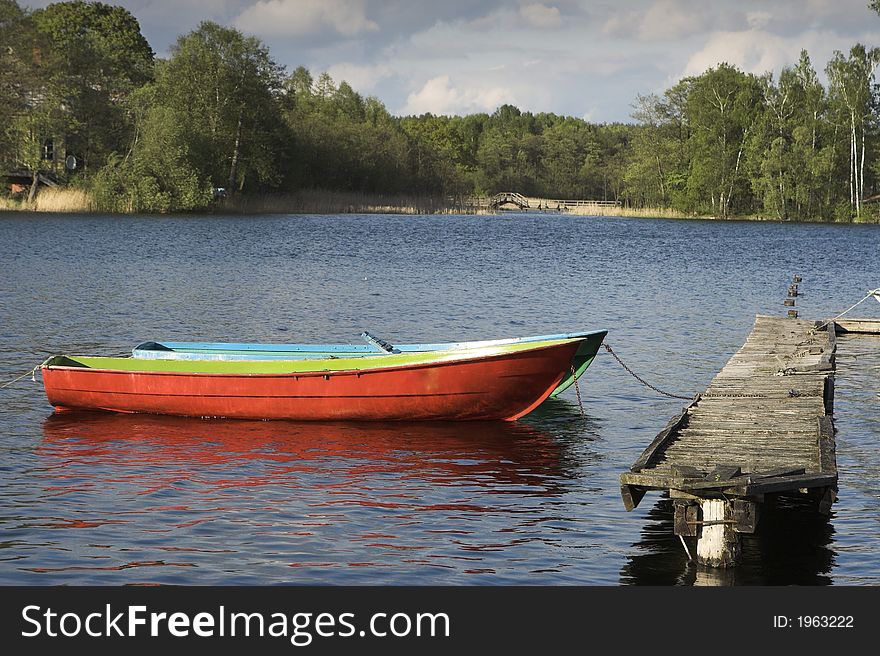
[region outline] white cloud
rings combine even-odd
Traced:
[[[704,47],[692,55],[686,64],[684,75],[699,75],[723,62],[734,65],[746,72],[761,74],[767,71],[775,71],[785,65],[796,62],[801,47],[789,40],[767,32],[758,30],[749,30],[736,32],[717,32],[711,35]]]
[[[406,104],[402,110],[402,114],[422,114],[428,112],[439,115],[461,114],[485,111],[490,112],[502,104],[507,103],[515,104],[515,100],[508,89],[501,87],[486,87],[480,86],[465,88],[454,87],[450,75],[440,75],[429,80],[416,92],[409,94]]]
[[[683,39],[702,30],[709,12],[707,7],[696,6],[689,0],[656,0],[644,14],[638,27],[638,38],[643,41],[666,41]]]
[[[365,0],[261,0],[252,6],[244,10],[232,23],[241,30],[261,35],[286,36],[298,36],[324,32],[329,29],[343,36],[350,37],[365,32],[378,31],[378,24],[366,17]]]
[[[614,11],[604,24],[601,31],[606,36],[625,39],[634,36],[638,41],[647,42],[680,40],[701,32],[709,21],[711,7],[704,5],[695,5],[693,0],[656,0],[644,10]]]
[[[765,29],[773,17],[769,12],[763,11],[746,12],[746,20],[750,28],[760,30]]]
[[[861,35],[841,35],[825,30],[811,30],[791,36],[783,36],[763,30],[743,30],[734,32],[716,32],[711,34],[703,47],[691,55],[684,68],[683,75],[697,75],[723,62],[734,65],[746,72],[760,74],[770,71],[777,73],[784,67],[797,64],[801,50],[806,49],[822,79],[824,65],[831,57],[834,50],[848,51],[854,40],[874,44],[880,37],[879,32],[868,32]]]
[[[526,5],[521,7],[519,13],[522,19],[530,26],[541,29],[550,29],[559,27],[563,24],[559,9],[553,5],[549,7],[543,4],[537,3]]]
[[[386,64],[370,65],[363,65],[347,62],[343,62],[329,66],[327,73],[337,82],[346,81],[355,89],[362,92],[369,92],[380,81],[392,75],[390,68]]]
[[[641,14],[636,11],[621,11],[614,11],[611,16],[602,26],[601,31],[604,35],[611,37],[625,37],[633,34],[633,26],[641,20]]]
[[[449,23],[459,30],[467,30],[473,32],[500,31],[509,31],[530,32],[536,29],[543,30],[557,29],[564,26],[562,14],[556,6],[549,6],[540,2],[525,4],[518,8],[503,6],[481,16],[464,21],[456,21]]]

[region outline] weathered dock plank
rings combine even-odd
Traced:
[[[872,335],[880,334],[880,320],[872,319],[840,319],[835,321],[837,333],[873,334]]]
[[[830,505],[837,482],[832,412],[836,324],[759,315],[746,341],[710,383],[707,389],[670,421],[627,472],[620,475],[621,491],[625,507],[631,511],[649,490],[668,491],[676,500],[676,534],[701,538],[704,532],[693,527],[724,525],[734,528],[723,533],[729,541],[742,532],[753,532],[759,507],[766,494],[801,494],[816,490],[824,505]],[[729,545],[729,555],[719,554],[713,547],[704,564],[726,566],[735,563],[738,545]],[[868,326],[861,320],[856,327],[861,331],[880,326]],[[711,538],[717,542],[719,531],[705,531]]]

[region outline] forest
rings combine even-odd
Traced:
[[[97,210],[109,212],[203,211],[222,196],[243,198],[307,190],[419,195],[450,199],[509,190],[542,198],[616,200],[626,207],[676,210],[684,215],[805,221],[876,221],[880,210],[873,201],[880,178],[880,99],[874,76],[880,50],[856,43],[848,52],[837,52],[825,66],[823,83],[807,51],[778,74],[753,75],[726,63],[681,80],[662,93],[635,96],[631,123],[595,124],[574,117],[524,111],[510,105],[470,116],[393,116],[378,98],[360,95],[347,83],[301,67],[286,71],[259,39],[209,21],[177,39],[167,59],[157,58],[133,14],[120,6],[75,0],[28,12],[13,0],[0,0],[0,174],[29,175],[29,185],[6,185],[2,192],[32,203],[42,177],[89,193]]]

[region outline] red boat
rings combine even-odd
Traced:
[[[392,355],[376,359],[365,358],[281,361],[194,361],[55,356],[42,364],[42,376],[49,402],[60,410],[72,408],[191,416],[253,419],[332,420],[515,420],[531,411],[549,396],[570,369],[571,360],[584,339],[563,339],[540,342],[511,344],[474,350]]]

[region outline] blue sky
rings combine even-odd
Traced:
[[[599,122],[628,121],[636,95],[662,91],[682,77],[726,61],[752,73],[776,72],[797,60],[801,49],[806,48],[820,73],[835,50],[846,51],[856,42],[880,46],[880,17],[867,8],[868,0],[625,0],[309,0],[117,0],[134,14],[158,56],[166,56],[177,37],[195,28],[202,20],[212,20],[257,36],[270,47],[275,60],[291,69],[303,64],[316,75],[327,70],[336,81],[347,80],[358,92],[379,97],[393,114],[462,114],[493,110],[505,101],[532,112],[549,111]],[[23,6],[40,7],[50,4],[44,0],[19,0]]]

